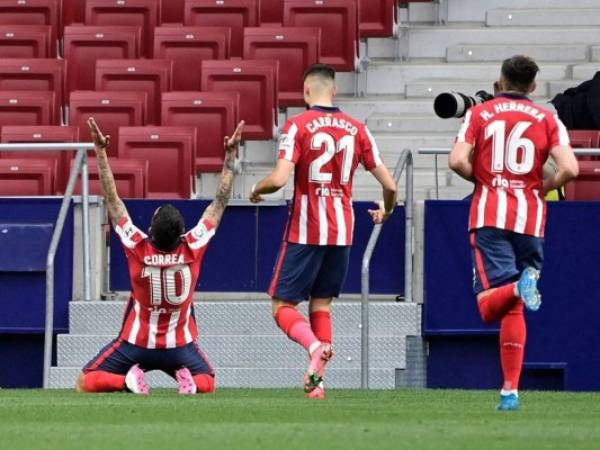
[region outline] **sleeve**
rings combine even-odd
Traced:
[[[369,129],[365,125],[364,130],[364,136],[362,140],[363,144],[361,162],[364,167],[367,171],[371,171],[383,163],[378,146]]]
[[[559,146],[566,146],[570,145],[570,140],[567,129],[563,123],[557,115],[553,115],[553,119],[550,119],[549,138],[550,145],[550,149]]]
[[[299,129],[296,123],[290,120],[288,120],[283,129],[279,142],[279,152],[278,159],[284,159],[293,163],[296,165],[301,155],[301,148],[299,142]]]
[[[124,216],[115,227],[115,230],[120,239],[122,244],[126,249],[131,250],[135,249],[138,244],[144,241],[148,236],[144,233],[132,223],[130,216]]]
[[[480,124],[476,117],[472,117],[472,111],[473,110],[469,109],[466,114],[462,125],[458,133],[456,143],[467,143],[472,145],[476,144],[477,137],[479,134],[479,130]]]
[[[190,249],[196,251],[206,247],[216,233],[216,227],[214,223],[207,219],[201,219],[194,228],[187,232],[184,236],[186,242],[187,242]]]

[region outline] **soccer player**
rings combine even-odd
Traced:
[[[149,394],[149,389],[144,376],[145,371],[161,370],[176,378],[180,394],[209,393],[215,390],[214,372],[207,359],[196,343],[198,333],[193,310],[193,296],[203,258],[208,244],[216,232],[230,197],[234,175],[234,164],[244,124],[240,123],[231,138],[225,137],[226,157],[215,199],[206,209],[197,225],[186,233],[183,216],[176,208],[166,203],[155,211],[147,235],[133,224],[124,204],[118,195],[106,152],[110,142],[110,136],[103,136],[93,118],[88,122],[95,145],[96,160],[109,217],[122,243],[127,257],[132,287],[132,294],[126,309],[122,327],[118,337],[110,343],[85,366],[76,383],[76,390],[82,392],[106,392],[128,390],[136,394]]]
[[[375,223],[382,223],[390,217],[396,202],[396,184],[387,168],[382,162],[377,145],[365,125],[340,111],[332,103],[337,91],[334,68],[324,65],[313,65],[306,72],[304,78],[304,98],[310,109],[288,121],[283,128],[279,146],[279,156],[274,172],[251,188],[250,200],[255,204],[263,200],[262,195],[275,192],[285,186],[294,170],[295,190],[287,227],[269,291],[276,323],[289,338],[302,346],[309,354],[309,366],[304,378],[304,387],[309,398],[324,398],[323,378],[325,365],[333,355],[331,346],[332,336],[330,305],[333,297],[338,297],[346,276],[354,226],[354,215],[352,201],[352,180],[359,163],[369,170],[383,187],[383,201],[377,210],[369,211]],[[310,324],[296,308],[299,303],[309,299]]]
[[[500,355],[504,381],[497,410],[515,410],[519,408],[518,388],[524,353],[526,330],[523,307],[536,312],[542,303],[537,284],[543,260],[543,243],[546,214],[545,194],[560,187],[578,175],[578,167],[565,127],[555,114],[534,104],[527,96],[536,89],[535,79],[539,69],[533,60],[525,56],[515,56],[504,61],[501,69],[500,92],[493,100],[471,108],[466,115],[455,144],[449,156],[449,167],[465,179],[473,181],[475,186],[470,212],[469,227],[474,269],[474,288],[481,317],[486,324],[500,321]],[[557,171],[544,180],[543,175],[544,165],[550,154],[557,164]]]

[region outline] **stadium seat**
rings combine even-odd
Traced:
[[[568,133],[573,147],[584,148],[596,148],[600,147],[600,130],[569,130]]]
[[[148,197],[164,199],[190,199],[195,189],[195,178],[193,174],[195,155],[196,129],[189,127],[121,127],[119,131],[119,147],[118,158],[137,159],[149,162],[148,183]]]
[[[185,5],[185,25],[192,26],[207,26],[230,27],[232,31],[231,36],[231,47],[230,55],[233,57],[242,57],[243,49],[243,29],[246,27],[254,27],[258,26],[258,4],[257,0],[229,0],[225,1],[205,0],[186,0]]]
[[[261,26],[281,26],[283,23],[283,0],[260,0],[260,22]]]
[[[84,24],[85,20],[85,14],[86,0],[62,0],[62,18],[63,26],[74,24]]]
[[[55,47],[57,40],[59,27],[61,23],[60,16],[60,0],[14,0],[10,1],[4,1],[0,2],[0,24],[5,25],[47,25],[51,27],[50,41]]]
[[[173,92],[163,94],[162,103],[162,126],[179,126],[196,127],[197,132],[195,172],[218,172],[223,168],[224,157],[223,138],[233,132],[238,121],[239,94],[231,92]]]
[[[117,155],[119,132],[119,127],[126,126],[132,127],[145,125],[145,121],[147,106],[147,94],[143,92],[108,92],[86,91],[75,91],[70,94],[69,124],[78,128],[81,139],[87,142],[92,139],[87,125],[88,117],[94,117],[105,134],[111,136],[111,144],[107,151],[110,158]]]
[[[600,161],[579,161],[579,175],[575,180],[567,184],[566,189],[566,196],[567,200],[582,201],[600,201]]]
[[[160,121],[161,93],[172,90],[172,61],[164,60],[98,60],[96,67],[96,91],[122,91],[127,92],[136,91],[145,92],[148,96],[148,107],[146,119],[147,123],[153,125],[158,125]]]
[[[285,0],[284,9],[284,25],[291,27],[316,27],[321,28],[320,62],[331,65],[339,71],[354,71],[357,65],[358,53],[358,27],[357,8],[355,0]]]
[[[238,92],[240,96],[240,103],[239,118],[247,123],[244,132],[244,138],[248,140],[268,140],[274,137],[274,127],[277,121],[277,107],[278,61],[250,60],[243,61],[203,61],[202,66],[202,91],[223,92]]]
[[[56,163],[53,165],[46,160],[22,159],[0,159],[0,196],[49,196],[54,194],[54,175],[56,171]]]
[[[110,165],[115,181],[118,193],[121,198],[136,198],[140,199],[147,198],[148,190],[148,177],[149,161],[125,159],[110,158]],[[100,180],[99,173],[95,158],[90,158],[88,174],[89,180],[89,194],[103,196]],[[80,195],[81,191],[81,176],[74,191],[75,195]]]
[[[266,28],[246,28],[244,32],[244,58],[258,60],[279,60],[279,69],[278,102],[280,107],[304,106],[303,87],[303,74],[307,67],[318,62],[320,38],[321,29],[317,28]]]
[[[361,0],[359,3],[359,29],[361,38],[377,37],[384,38],[393,36],[396,23],[395,13],[396,9],[395,0]]]
[[[4,91],[0,90],[0,127],[11,125],[60,125],[60,119],[55,117],[55,96],[54,92],[46,91]]]
[[[40,58],[30,59],[23,59],[19,58],[7,59],[0,59],[0,90],[54,91],[56,95],[55,98],[54,113],[53,120],[60,121],[60,113],[61,107],[64,103],[64,89],[65,61],[57,59],[44,59]]]
[[[0,58],[47,58],[56,56],[56,44],[50,40],[51,32],[51,27],[44,25],[0,25]]]
[[[196,90],[200,88],[201,78],[199,70],[202,60],[211,60],[228,59],[231,34],[230,28],[208,27],[192,27],[171,26],[167,27],[160,27],[155,30],[155,39],[154,52],[155,58],[173,60],[173,89],[179,91]]]
[[[116,26],[82,26],[76,25],[66,27],[64,33],[64,57],[68,60],[69,68],[67,84],[67,92],[78,90],[93,90],[95,86],[95,68],[97,59],[134,59],[140,57],[140,45],[141,31],[140,27]]]
[[[1,132],[1,143],[73,143],[79,141],[79,131],[76,127],[58,126],[3,126]],[[75,152],[69,151],[57,151],[49,150],[41,152],[18,152],[2,151],[0,154],[2,159],[10,158],[45,160],[56,165],[55,192],[60,193],[64,192],[69,177],[71,161]]]
[[[162,0],[162,7],[161,24],[182,24],[184,20],[184,8],[185,0]]]
[[[141,54],[146,57],[151,57],[154,39],[154,30],[156,26],[160,25],[160,0],[86,0],[86,14],[85,21],[86,25],[112,26],[117,25],[139,26],[142,30],[142,50]]]

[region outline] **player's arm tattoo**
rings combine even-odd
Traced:
[[[118,224],[123,217],[127,216],[127,210],[123,202],[117,192],[116,185],[112,171],[110,167],[105,149],[96,147],[96,156],[100,179],[105,198],[105,201],[109,218],[114,225]]]

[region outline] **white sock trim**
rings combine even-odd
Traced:
[[[315,341],[309,348],[309,355],[312,356],[315,350],[316,350],[321,346],[321,342],[319,341]]]
[[[514,394],[518,399],[518,390],[508,390],[502,389],[500,393],[503,396],[512,395]]]

